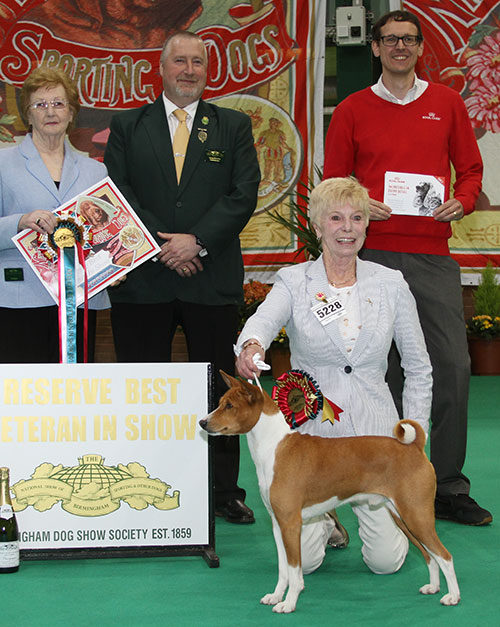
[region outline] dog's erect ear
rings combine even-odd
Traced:
[[[249,400],[251,404],[255,403],[259,398],[262,398],[262,394],[257,386],[250,383],[245,379],[241,378],[239,382],[245,393],[248,394]]]
[[[224,381],[229,388],[240,385],[240,382],[235,378],[229,375],[222,370],[219,371]]]
[[[226,373],[222,370],[219,370],[220,373],[224,381],[229,388],[238,387],[248,395],[250,404],[256,402],[262,395],[260,391],[257,387],[250,383],[248,383],[244,378],[237,379]]]

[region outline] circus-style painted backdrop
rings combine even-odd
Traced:
[[[423,27],[425,42],[424,54],[418,69],[421,77],[436,82],[441,82],[456,90],[463,96],[479,145],[484,162],[483,190],[476,206],[476,211],[453,225],[453,236],[450,242],[452,253],[461,266],[464,282],[468,282],[467,276],[486,264],[488,258],[496,265],[500,265],[500,181],[498,176],[500,155],[500,2],[493,0],[474,1],[468,0],[420,0],[415,2],[405,0],[404,7],[418,15]]]
[[[25,132],[18,110],[18,90],[29,72],[40,63],[65,69],[77,81],[82,105],[77,128],[69,135],[73,145],[93,157],[102,160],[111,117],[118,110],[141,106],[154,100],[161,92],[161,81],[158,71],[160,50],[165,37],[175,29],[186,28],[199,34],[205,41],[209,52],[208,82],[204,97],[222,105],[243,110],[251,117],[262,174],[257,208],[242,237],[246,265],[255,269],[291,260],[296,246],[288,232],[268,220],[265,208],[280,207],[286,211],[285,199],[301,177],[306,182],[322,159],[322,110],[325,6],[321,0],[219,0],[215,2],[200,0],[106,0],[3,0],[0,4],[0,146],[6,147],[20,140]]]
[[[323,165],[323,98],[325,3],[321,0],[138,0],[4,0],[0,1],[0,148],[19,141],[25,132],[17,107],[19,87],[32,69],[40,63],[64,68],[77,80],[82,104],[77,127],[69,136],[75,147],[98,159],[102,158],[111,117],[116,111],[152,102],[162,89],[158,69],[159,50],[166,36],[176,28],[187,28],[200,34],[208,46],[210,61],[209,77],[205,97],[226,106],[242,109],[250,115],[263,176],[255,215],[242,234],[245,262],[252,275],[270,276],[266,269],[293,260],[297,246],[289,232],[266,218],[265,209],[273,207],[287,213],[287,199],[299,180],[306,182],[314,176],[314,165]],[[455,224],[451,247],[464,272],[484,266],[488,258],[500,265],[500,188],[497,173],[500,150],[500,3],[496,0],[421,0],[402,4],[421,18],[426,47],[418,71],[423,78],[449,85],[463,95],[485,162],[484,187],[475,213]]]

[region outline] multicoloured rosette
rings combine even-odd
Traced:
[[[58,269],[59,299],[59,329],[60,359],[61,363],[77,363],[77,340],[76,336],[77,322],[76,289],[76,257],[84,272],[84,336],[83,340],[84,352],[83,359],[87,363],[88,327],[88,283],[85,259],[92,247],[92,235],[91,226],[84,216],[77,214],[73,211],[65,211],[59,216],[54,230],[52,234],[45,233],[37,235],[37,242],[39,250],[53,263],[57,263]]]
[[[307,421],[316,419],[320,411],[323,410],[322,422],[328,420],[333,425],[335,420],[340,421],[339,415],[343,410],[324,397],[317,382],[307,373],[301,370],[290,370],[278,378],[272,392],[272,397],[277,403],[287,422],[292,429],[296,429]]]
[[[57,224],[52,234],[45,233],[41,234],[37,233],[37,242],[39,250],[53,263],[57,263],[61,249],[68,247],[80,244],[85,257],[87,257],[92,247],[92,238],[93,236],[90,223],[82,216],[72,211],[62,213],[58,218]]]

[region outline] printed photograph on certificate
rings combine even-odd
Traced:
[[[59,301],[58,272],[58,260],[62,249],[61,238],[67,235],[71,241],[79,241],[86,270],[88,283],[88,297],[90,298],[133,269],[156,255],[161,250],[145,226],[110,178],[107,177],[55,210],[58,221],[58,226],[53,234],[40,234],[28,228],[11,238],[58,305]],[[76,268],[76,299],[79,306],[84,300],[84,286],[85,276],[83,266],[79,263]]]
[[[432,217],[434,210],[445,202],[446,190],[444,177],[420,174],[395,172],[387,171],[385,175],[384,190],[384,203],[391,208],[393,214],[427,217]]]

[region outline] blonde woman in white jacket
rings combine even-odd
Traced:
[[[312,191],[310,199],[310,218],[322,245],[322,254],[318,259],[282,269],[277,273],[273,288],[255,314],[246,323],[237,343],[237,367],[241,377],[250,378],[259,371],[253,359],[256,353],[262,358],[278,331],[284,326],[290,342],[292,368],[305,371],[317,381],[324,396],[341,408],[340,421],[321,421],[322,415],[301,425],[299,431],[325,437],[372,435],[391,436],[393,427],[399,418],[385,378],[388,352],[394,339],[400,354],[405,376],[403,397],[404,417],[418,420],[427,434],[432,392],[431,367],[418,317],[415,301],[401,273],[374,263],[360,260],[357,255],[363,244],[369,217],[369,193],[354,178],[335,178],[323,181]],[[396,572],[403,564],[408,548],[407,539],[397,527],[385,508],[375,508],[362,503],[352,507],[358,518],[363,558],[373,572],[383,574]],[[303,526],[302,537],[302,556],[304,572],[312,572],[322,563],[328,538],[339,534],[330,516]],[[339,304],[325,309],[332,312],[326,320],[315,312],[322,302]]]

